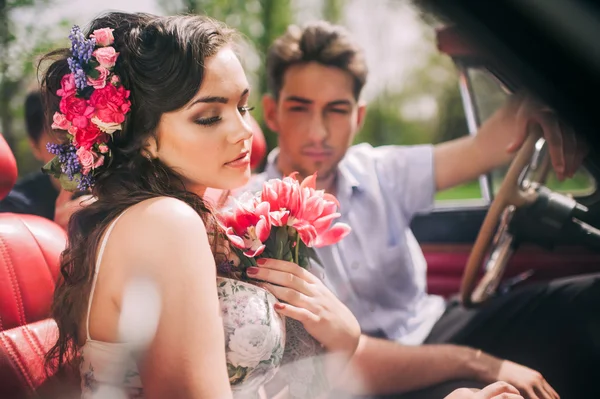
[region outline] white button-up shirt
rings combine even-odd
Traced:
[[[410,345],[422,344],[445,309],[445,301],[440,297],[427,294],[426,279],[426,261],[409,225],[415,213],[430,209],[433,203],[435,188],[433,169],[433,148],[429,145],[404,147],[396,146],[384,146],[375,148],[367,144],[351,146],[338,168],[337,195],[340,205],[341,216],[337,221],[344,222],[352,226],[352,232],[338,244],[316,249],[324,269],[315,264],[312,269],[354,314],[365,333],[379,335]],[[265,180],[282,177],[276,166],[277,148],[269,154],[265,172],[256,176],[246,187],[238,192],[258,191]]]

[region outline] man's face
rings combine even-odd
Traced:
[[[350,74],[338,68],[324,66],[315,62],[291,66],[285,73],[282,86],[277,103],[271,96],[266,96],[263,101],[266,122],[271,130],[278,134],[280,151],[278,162],[278,166],[284,175],[296,171],[305,177],[318,171],[318,180],[325,180],[332,177],[338,164],[345,154],[361,124],[364,116],[364,106],[359,106],[353,94],[353,80]]]
[[[54,158],[54,155],[48,152],[46,148],[47,143],[59,144],[60,140],[54,135],[43,131],[36,143],[31,139],[29,139],[29,143],[33,154],[35,158],[43,164],[46,164]]]

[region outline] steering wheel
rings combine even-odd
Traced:
[[[471,252],[463,275],[460,294],[462,302],[465,307],[474,307],[480,305],[490,298],[495,294],[504,274],[508,262],[513,252],[514,237],[509,233],[509,225],[516,209],[533,203],[537,198],[536,187],[544,183],[550,168],[550,164],[540,126],[531,126],[527,138],[511,164],[501,185],[499,190],[489,208]],[[478,280],[483,261],[489,252],[485,267],[485,272],[482,278]]]

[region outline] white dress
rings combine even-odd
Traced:
[[[218,277],[216,281],[224,326],[228,375],[235,398],[257,398],[260,387],[271,381],[281,368],[278,378],[283,380],[283,384],[288,386],[291,398],[307,398],[319,396],[327,387],[322,368],[321,347],[305,330],[300,323],[290,319],[286,320],[274,310],[273,304],[279,302],[271,293],[256,285],[228,278]],[[89,327],[87,341],[80,349],[81,362],[80,366],[82,399],[96,398],[96,393],[110,388],[124,398],[144,398],[143,389],[136,361],[131,346],[125,343],[112,343],[93,340],[89,335]],[[102,257],[109,235],[121,215],[110,224],[100,247],[88,305],[86,322],[89,326],[89,312]],[[289,330],[286,338],[286,324]]]

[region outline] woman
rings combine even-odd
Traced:
[[[288,262],[269,260],[247,271],[252,277],[266,282],[264,288],[232,279],[221,265],[229,261],[228,245],[202,195],[207,187],[229,190],[244,185],[248,179],[251,130],[248,114],[248,82],[234,50],[234,33],[217,22],[198,16],[157,17],[145,14],[110,13],[94,20],[85,34],[74,28],[71,33],[72,49],[52,52],[46,59],[53,59],[42,81],[49,108],[61,110],[53,115],[53,129],[68,132],[71,143],[68,147],[48,147],[58,157],[48,170],[59,175],[64,183],[92,189],[97,200],[74,215],[68,229],[69,241],[61,261],[63,280],[56,290],[52,313],[59,327],[59,340],[48,355],[49,364],[79,363],[84,398],[108,386],[123,389],[131,397],[219,398],[257,396],[260,388],[274,376],[281,363],[284,347],[298,345],[283,327],[282,316],[297,319],[327,352],[341,356],[326,356],[325,374],[333,379],[357,347],[360,329],[350,311],[311,274]],[[140,290],[155,296],[139,298]]]

